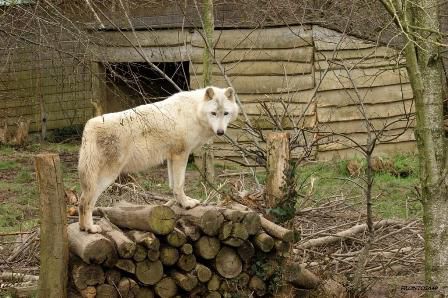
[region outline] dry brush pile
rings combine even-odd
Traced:
[[[94,214],[104,216],[98,223],[103,230],[101,234],[90,234],[79,231],[79,223],[71,223],[68,228],[69,243],[71,252],[69,273],[72,296],[97,297],[210,297],[274,296],[279,291],[295,286],[309,288],[317,286],[317,278],[305,269],[300,268],[298,264],[287,262],[287,256],[296,237],[294,232],[274,224],[257,213],[239,205],[229,208],[214,206],[201,206],[188,210],[173,206],[151,205],[122,205],[96,208]]]

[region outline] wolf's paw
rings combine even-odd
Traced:
[[[85,230],[89,233],[95,234],[96,233],[101,233],[102,230],[100,226],[98,225],[92,225],[85,228]]]
[[[195,199],[190,198],[186,196],[185,197],[178,200],[178,202],[183,208],[188,209],[194,208],[196,206],[200,204],[200,201]]]

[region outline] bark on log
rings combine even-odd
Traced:
[[[239,255],[244,262],[249,262],[251,259],[255,254],[255,249],[253,245],[250,241],[245,241],[241,246],[237,248],[237,251]]]
[[[139,281],[146,285],[153,285],[157,283],[161,280],[163,276],[164,270],[162,263],[158,260],[153,262],[148,260],[144,260],[146,261],[138,262],[136,265],[136,272],[135,274]]]
[[[128,206],[104,207],[96,208],[99,212],[105,214],[111,222],[119,227],[138,230],[149,231],[159,235],[166,235],[173,231],[175,226],[176,217],[172,209],[166,206],[160,205],[156,205],[152,206]]]
[[[209,281],[211,279],[212,275],[212,271],[207,267],[201,264],[197,263],[195,268],[195,272],[198,278],[198,279],[201,283],[205,283]]]
[[[175,281],[177,285],[178,286],[187,292],[190,291],[196,287],[198,283],[198,281],[197,277],[191,274],[184,274],[177,271],[172,271],[170,275]]]
[[[287,229],[276,224],[270,221],[263,217],[261,217],[261,223],[262,227],[265,231],[265,232],[274,237],[282,240],[286,242],[293,242],[295,237],[294,232],[294,231]]]
[[[118,298],[119,296],[119,294],[115,287],[109,284],[103,284],[96,287],[96,298]]]
[[[119,293],[120,297],[125,298],[134,298],[136,293],[138,293],[140,287],[138,285],[133,279],[127,277],[123,277],[120,281],[117,288]]]
[[[208,281],[207,286],[208,290],[211,291],[217,291],[220,287],[221,283],[221,279],[217,274],[213,274],[210,280]]]
[[[160,241],[159,240],[153,233],[149,232],[145,232],[136,230],[132,230],[127,233],[128,237],[132,240],[136,242],[137,244],[141,244],[145,246],[147,249],[154,250],[159,250],[160,245]]]
[[[135,274],[136,266],[134,262],[132,260],[128,259],[119,259],[115,265],[115,267],[123,271],[133,274]]]
[[[254,237],[254,245],[260,249],[261,251],[266,252],[266,253],[271,251],[274,246],[274,239],[266,233],[263,232],[258,234]]]
[[[185,218],[189,221],[200,227],[204,234],[210,236],[214,236],[218,234],[220,228],[224,221],[224,217],[220,211],[216,207],[210,206],[198,206],[194,208],[188,210],[181,208],[173,206],[172,208],[175,213]]]
[[[117,286],[121,278],[121,272],[115,269],[110,269],[105,272],[105,278],[107,283],[114,286],[115,287]]]
[[[171,232],[171,233],[167,235],[166,239],[168,243],[169,244],[174,247],[180,247],[186,243],[187,242],[187,238],[185,234],[180,230],[176,228]]]
[[[64,197],[64,189],[62,179],[62,173],[59,156],[56,154],[40,154],[35,157],[35,166],[40,195],[39,202],[41,215],[40,234],[40,265],[42,270],[40,271],[39,294],[40,297],[67,297],[67,280],[69,249],[67,230],[66,207],[66,203]]]
[[[254,291],[259,296],[264,296],[266,292],[266,285],[264,281],[260,278],[258,276],[254,276],[250,279],[249,284],[249,288]]]
[[[290,242],[286,242],[279,240],[275,240],[275,244],[274,244],[276,251],[277,255],[281,257],[287,258],[290,254],[291,247],[291,243]]]
[[[92,264],[87,264],[83,262],[79,261],[75,261],[71,273],[72,279],[75,286],[79,291],[84,289],[90,286],[94,286],[99,284],[103,284],[105,280],[105,275],[103,270],[101,266]]]
[[[113,266],[117,260],[117,253],[112,242],[101,234],[91,234],[86,232],[80,231],[78,222],[68,225],[68,235],[70,251],[81,258],[85,263],[104,264],[109,267]]]
[[[229,238],[231,234],[233,225],[231,221],[226,221],[228,222],[224,222],[220,229],[219,234],[219,239],[222,241]]]
[[[164,298],[169,298],[174,297],[177,293],[177,286],[175,280],[170,277],[165,277],[156,284],[155,289],[155,293],[161,297]]]
[[[242,271],[242,263],[240,258],[234,249],[225,246],[221,248],[221,249],[216,257],[215,264],[217,270],[220,275],[226,278],[233,278],[239,275]]]
[[[140,262],[147,258],[148,250],[142,245],[137,245],[134,253],[133,258],[136,262]]]
[[[283,266],[284,270],[283,273],[284,279],[296,287],[306,289],[313,289],[317,288],[321,281],[317,276],[305,268],[305,264],[294,263],[290,263]]]
[[[98,223],[102,230],[101,234],[102,234],[114,242],[119,256],[122,258],[129,258],[133,256],[136,249],[136,244],[132,241],[119,229],[114,225],[104,218],[102,218]]]
[[[184,219],[179,219],[177,223],[180,230],[184,232],[188,239],[192,241],[197,241],[201,236],[201,234],[199,228],[196,226],[195,226]]]
[[[179,251],[175,248],[170,246],[164,245],[160,248],[160,260],[164,266],[172,266],[177,263],[177,262],[179,258]]]
[[[221,245],[219,239],[212,237],[203,235],[195,244],[195,252],[201,257],[207,260],[210,260],[216,257],[221,247]]]
[[[185,254],[181,254],[177,262],[177,267],[181,269],[186,272],[188,272],[194,269],[196,265],[196,257],[192,254],[187,255]]]

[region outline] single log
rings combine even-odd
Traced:
[[[179,257],[179,253],[178,249],[175,248],[170,246],[164,245],[160,247],[160,260],[164,266],[173,266],[178,261]]]
[[[233,237],[229,237],[229,238],[223,241],[223,243],[229,246],[233,247],[237,247],[241,246],[244,242],[244,240],[237,238]]]
[[[217,270],[220,275],[226,278],[233,278],[239,275],[242,271],[242,262],[235,250],[229,247],[223,246],[216,257],[215,264]]]
[[[147,287],[140,287],[140,288],[135,296],[135,298],[152,298],[154,297],[154,293],[152,289]]]
[[[136,262],[140,262],[147,258],[147,253],[148,253],[146,248],[142,245],[137,245],[134,253],[133,258]]]
[[[159,240],[153,233],[134,230],[132,230],[127,233],[127,234],[130,239],[134,241],[138,244],[142,244],[143,245],[148,249],[155,250],[159,250],[160,245],[160,241]]]
[[[100,298],[118,298],[119,296],[119,294],[115,287],[109,284],[103,284],[96,287],[96,296],[93,297]]]
[[[290,254],[291,247],[291,243],[280,240],[275,240],[275,247],[277,255],[281,257],[288,257]]]
[[[121,272],[115,269],[110,269],[105,272],[105,278],[107,283],[114,286],[117,286],[121,278]]]
[[[283,268],[283,275],[284,279],[296,287],[306,289],[313,289],[317,288],[321,281],[320,278],[305,268],[305,265],[294,262],[292,263],[284,264],[282,268]]]
[[[177,267],[183,270],[184,271],[188,272],[194,269],[196,265],[196,257],[192,254],[187,255],[185,254],[181,254],[177,262]]]
[[[128,259],[119,259],[115,265],[115,267],[123,271],[133,274],[135,274],[136,266],[134,262],[132,260]]]
[[[88,287],[82,290],[80,290],[80,293],[83,298],[95,298],[97,293],[97,291],[95,287],[91,286]]]
[[[124,228],[148,231],[161,235],[166,235],[173,231],[175,226],[176,217],[172,209],[163,205],[155,205],[153,206],[129,206],[103,207],[97,208],[98,211],[106,215],[112,223],[120,227]]]
[[[187,242],[187,238],[185,234],[180,230],[176,228],[171,232],[171,233],[167,235],[166,239],[168,244],[169,244],[174,247],[180,247],[186,243]]]
[[[42,270],[40,270],[39,297],[67,297],[67,274],[68,270],[69,246],[67,231],[66,204],[64,197],[64,190],[59,156],[56,154],[40,154],[35,157],[35,166],[40,195],[39,200],[40,211],[41,215],[40,220],[40,266]]]
[[[290,152],[289,139],[290,137],[288,132],[271,132],[266,135],[267,165],[266,188],[265,196],[266,194],[266,204],[268,208],[274,208],[280,200],[284,198],[286,189],[285,186],[286,179],[285,174],[289,166]]]
[[[241,272],[235,279],[236,284],[237,283],[239,287],[244,288],[246,288],[249,283],[249,282],[251,278],[249,274],[245,272]]]
[[[282,240],[286,242],[292,242],[296,239],[294,231],[287,229],[276,224],[270,221],[263,217],[261,217],[261,224],[266,233],[274,237]]]
[[[231,221],[226,221],[221,227],[219,233],[219,238],[221,241],[227,239],[231,236],[233,225]]]
[[[72,279],[75,286],[78,290],[83,290],[89,286],[93,286],[103,284],[105,280],[105,275],[103,270],[100,265],[92,264],[87,264],[83,262],[79,261],[74,261],[73,267],[71,273]]]
[[[147,252],[147,258],[151,261],[155,261],[159,259],[160,257],[160,250],[153,250],[149,249]]]
[[[187,237],[189,239],[192,241],[197,241],[201,236],[200,229],[196,226],[195,226],[184,219],[180,218],[177,223],[180,230],[184,232],[184,233]]]
[[[174,297],[177,293],[177,287],[176,283],[173,278],[169,277],[166,277],[162,279],[155,285],[155,293],[159,296],[163,298],[167,298]]]
[[[193,252],[193,246],[191,244],[187,243],[183,245],[180,249],[181,252],[185,254],[192,254]]]
[[[177,285],[181,288],[186,291],[190,291],[196,287],[198,283],[198,281],[197,277],[191,274],[184,274],[177,271],[171,271],[170,275],[175,281]]]
[[[204,297],[209,298],[220,298],[222,297],[220,293],[216,291],[211,291]]]
[[[196,276],[197,276],[199,281],[203,283],[205,283],[209,281],[211,279],[212,275],[212,271],[207,267],[201,264],[197,263],[195,269]]]
[[[249,284],[249,288],[254,291],[258,296],[262,296],[265,295],[266,291],[266,285],[264,281],[260,278],[258,276],[254,276],[250,279]]]
[[[80,231],[78,222],[68,225],[68,234],[70,251],[81,258],[85,263],[104,264],[109,267],[112,267],[115,263],[117,259],[117,253],[112,242],[101,234],[91,234],[86,232]]]
[[[135,297],[135,294],[138,293],[140,287],[138,285],[133,279],[127,277],[123,277],[120,281],[117,288],[119,293],[119,296],[123,298],[131,298]]]
[[[132,241],[119,229],[114,225],[104,218],[103,218],[97,223],[101,228],[102,232],[101,233],[115,243],[118,254],[121,258],[129,258],[133,256],[136,249],[136,244]]]
[[[243,220],[242,219],[242,224],[245,226],[247,231],[249,235],[254,235],[258,233],[260,231],[261,227],[261,220],[259,214],[251,211],[246,213]]]
[[[172,208],[176,214],[181,216],[187,219],[187,220],[200,227],[204,234],[210,236],[214,236],[218,234],[220,228],[224,221],[224,217],[217,207],[209,206],[198,206],[194,208],[188,210],[181,208],[173,206]]]
[[[221,246],[219,239],[212,237],[203,235],[195,244],[195,250],[196,254],[205,259],[209,260],[215,258],[219,251]]]
[[[237,248],[237,251],[239,255],[244,262],[249,262],[254,255],[255,255],[255,249],[253,245],[250,241],[246,240],[241,246]]]
[[[262,251],[265,252],[270,252],[274,246],[274,239],[266,233],[263,232],[258,234],[254,237],[254,245]]]
[[[153,262],[148,260],[143,260],[145,261],[139,262],[136,265],[136,272],[135,274],[139,281],[146,285],[153,285],[160,281],[162,279],[163,275],[164,272],[162,263],[158,260]]]
[[[233,223],[240,222],[244,219],[245,213],[239,210],[228,209],[224,209],[222,212],[222,215],[223,213],[225,219],[232,222]]]
[[[213,274],[210,280],[208,281],[207,286],[208,290],[211,291],[217,291],[220,287],[221,283],[221,279],[220,278],[217,274]]]

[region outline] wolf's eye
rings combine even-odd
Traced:
[[[216,112],[211,112],[211,115],[216,116],[217,115]]]
[[[225,116],[229,114],[229,112],[224,112],[224,114]]]

